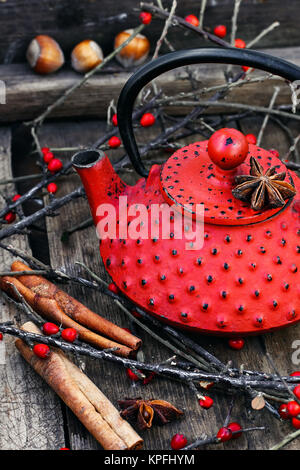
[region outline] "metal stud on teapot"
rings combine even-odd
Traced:
[[[261,333],[292,324],[300,320],[300,240],[299,199],[300,179],[271,152],[248,143],[243,135],[235,129],[220,129],[207,141],[196,142],[175,152],[164,165],[153,165],[148,175],[142,163],[133,134],[132,111],[135,99],[142,87],[158,75],[175,67],[205,62],[247,65],[279,75],[290,81],[300,79],[300,69],[286,61],[253,51],[230,49],[198,49],[171,53],[145,65],[128,80],[121,93],[118,105],[118,123],[122,140],[135,169],[143,177],[133,186],[126,185],[115,172],[107,156],[95,149],[79,152],[73,158],[73,163],[83,182],[96,226],[103,221],[105,207],[113,207],[116,215],[115,234],[101,240],[100,252],[107,270],[114,282],[127,297],[150,313],[175,326],[210,334],[236,336]],[[123,236],[131,225],[136,225],[136,211],[143,206],[146,220],[138,237]],[[198,247],[192,246],[191,235],[197,223],[198,208],[202,208],[203,244]],[[169,228],[168,237],[163,232],[163,210],[155,218],[152,211],[158,206],[175,209],[168,213]],[[142,236],[153,223],[156,228],[158,236]],[[178,215],[183,215],[187,210],[189,214],[189,225],[182,216],[178,228]]]

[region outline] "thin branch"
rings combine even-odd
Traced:
[[[291,433],[285,436],[282,440],[268,450],[278,450],[282,448],[298,437],[300,436],[300,430],[298,430],[296,431]]]
[[[201,0],[201,5],[199,15],[199,28],[202,29],[203,27],[203,25],[204,15],[207,3],[207,0]]]
[[[260,146],[261,144],[262,138],[268,122],[269,121],[270,113],[270,112],[273,108],[278,95],[280,91],[280,87],[274,87],[274,92],[271,99],[269,104],[268,111],[265,116],[261,127],[258,135],[257,142],[257,146]]]
[[[166,347],[174,352],[175,354],[180,356],[191,362],[197,367],[203,368],[205,367],[202,362],[200,363],[192,357],[191,356],[186,354],[182,351],[176,347],[172,345],[169,341],[165,340],[158,335],[152,330],[145,325],[132,315],[130,312],[122,303],[115,299],[114,301],[123,312],[133,321],[138,325],[151,336]],[[207,367],[206,370],[210,370]]]
[[[258,42],[266,35],[273,30],[279,26],[280,26],[280,24],[277,20],[276,22],[274,22],[265,29],[260,33],[252,40],[247,44],[247,48],[250,48]]]
[[[193,25],[187,22],[181,17],[174,15],[173,18],[174,22],[180,26],[193,31],[204,38],[209,40],[214,43],[227,48],[232,46],[228,42],[218,37],[213,34],[203,30],[202,28]],[[142,10],[148,11],[162,18],[168,17],[169,13],[165,10],[158,7],[152,4],[148,3],[141,2],[140,6]]]
[[[160,37],[157,42],[154,54],[153,55],[152,60],[156,59],[158,56],[158,54],[163,42],[167,35],[169,27],[171,26],[173,17],[174,16],[177,5],[177,4],[176,0],[173,0],[172,6],[170,10],[169,16],[167,18],[165,22],[165,24]]]
[[[235,45],[235,41],[237,28],[237,20],[241,2],[243,1],[241,0],[235,0],[233,13],[232,18],[231,37],[231,45],[233,46]]]
[[[84,196],[84,191],[83,187],[79,187],[70,193],[60,198],[56,198],[51,201],[48,205],[19,221],[7,227],[0,230],[0,241],[19,232],[25,228],[29,226],[41,218],[45,216],[53,215],[54,211],[74,200]]]
[[[203,439],[199,439],[183,448],[182,450],[191,450],[200,447],[204,445],[213,444],[218,444],[222,443],[221,438],[220,440],[217,436],[213,436]],[[254,427],[250,428],[247,428],[232,432],[233,437],[235,434],[251,432],[261,430],[265,430],[265,427]]]
[[[233,109],[239,109],[246,110],[258,113],[268,114],[272,114],[290,119],[296,120],[300,121],[300,114],[295,115],[284,111],[281,111],[277,109],[273,109],[269,110],[268,108],[260,106],[249,105],[241,103],[221,101],[199,100],[195,101],[175,101],[168,104],[171,106],[179,106],[177,105],[188,106],[221,107]]]

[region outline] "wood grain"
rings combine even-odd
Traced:
[[[0,343],[0,444],[1,450],[51,449],[55,450],[65,446],[61,405],[58,398],[21,357],[15,347],[13,338],[7,336]],[[10,145],[11,141],[10,128],[0,128],[0,179],[11,177]],[[7,304],[1,295],[0,299],[1,309],[0,317],[2,321],[12,320],[16,314],[15,308]],[[23,250],[29,250],[28,243],[23,235],[10,238],[9,243]],[[0,247],[0,270],[7,269],[12,261],[11,255]],[[6,190],[8,196],[14,194],[13,185],[7,185]],[[26,319],[22,314],[20,322]],[[5,202],[1,199],[1,205]]]
[[[145,387],[130,382],[122,369],[112,364],[86,360],[79,360],[85,372],[116,405],[117,400],[126,397],[141,396],[145,398],[155,397],[170,401],[185,412],[183,419],[163,427],[154,427],[143,434],[146,449],[169,449],[170,441],[173,434],[180,431],[185,434],[190,442],[200,436],[213,434],[222,426],[228,411],[230,399],[225,393],[217,393],[212,389],[207,393],[215,399],[214,407],[206,411],[200,408],[192,392],[186,387],[178,383],[157,378]],[[62,244],[59,239],[62,231],[86,218],[89,212],[87,202],[83,200],[62,209],[59,216],[47,219],[47,226],[51,263],[55,266],[63,266],[72,273],[78,273],[78,268],[73,265],[76,260],[84,261],[93,271],[108,279],[99,256],[98,245],[94,228],[73,234],[67,244]],[[291,431],[290,423],[279,423],[264,410],[258,412],[251,409],[249,399],[237,393],[232,415],[232,421],[238,421],[243,426],[266,426],[266,432],[249,433],[236,440],[217,446],[209,446],[210,449],[267,449],[276,443],[287,433]],[[263,353],[261,338],[247,338],[245,348],[239,352],[230,350],[225,339],[198,336],[196,339],[225,362],[231,359],[237,367],[243,364],[247,367],[266,371],[270,370]],[[89,121],[82,123],[46,124],[42,133],[42,141],[44,145],[67,146],[77,143],[84,145],[97,137],[106,125]],[[267,348],[280,370],[285,373],[300,368],[291,363],[292,341],[300,337],[300,326],[265,336],[264,341]],[[129,327],[128,321],[123,315],[111,302],[99,294],[73,286],[68,288],[68,292],[91,308],[124,327]],[[74,417],[68,412],[68,425],[72,449],[96,449],[100,447]],[[149,336],[139,332],[143,338],[145,361],[161,362],[173,354],[155,342]],[[267,147],[276,147],[282,153],[288,149],[288,143],[283,134],[270,124],[263,144]],[[80,181],[74,176],[60,184],[59,195],[71,190]],[[260,123],[257,119],[250,119],[245,122],[245,131],[257,133]],[[296,450],[300,445],[298,441],[294,441],[287,448]],[[136,179],[133,173],[126,181],[132,182]]]
[[[111,51],[115,35],[121,30],[134,27],[138,24],[139,0],[116,1],[106,0],[47,0],[42,2],[38,0],[10,0],[1,2],[0,10],[1,14],[0,19],[1,34],[0,41],[0,62],[25,62],[25,51],[31,39],[38,34],[50,34],[61,44],[68,62],[72,48],[80,41],[89,38],[96,40],[104,50],[105,54]],[[298,23],[300,7],[298,0],[289,0],[285,3],[280,0],[249,0],[242,4],[238,20],[237,37],[241,37],[247,41],[251,40],[274,21],[280,21],[281,26],[265,37],[260,42],[259,47],[274,47],[299,46],[299,28]],[[208,2],[204,18],[204,26],[211,31],[216,24],[224,24],[230,29],[233,6],[233,0],[216,0]],[[197,35],[190,32],[183,32],[177,28],[172,28],[167,36],[176,49],[185,48],[202,47],[206,42]],[[191,13],[199,15],[199,3],[192,0],[178,1],[177,14],[184,17]],[[161,33],[163,21],[155,18],[144,33],[149,37],[153,50]],[[166,0],[163,7],[170,7],[172,0]],[[161,53],[168,51],[164,46]]]
[[[26,64],[0,65],[0,75],[6,86],[6,104],[1,105],[0,123],[19,120],[28,120],[36,117],[73,85],[80,80],[82,76],[72,71],[69,66],[53,75],[45,76],[40,76],[31,71]],[[99,73],[90,78],[86,84],[78,89],[67,99],[63,105],[54,110],[50,117],[76,117],[80,116],[89,117],[106,118],[106,110],[112,99],[116,102],[123,86],[133,72],[127,72],[119,68],[117,73]],[[261,85],[249,84],[231,91],[229,100],[244,103],[255,103],[256,105],[267,106],[273,93],[274,86],[280,84],[282,88],[280,95],[277,100],[277,104],[291,104],[291,92],[288,86],[273,80],[265,82]],[[164,74],[157,79],[157,84],[162,87],[163,91],[168,95],[190,90],[190,83],[184,69],[180,68]],[[224,66],[207,64],[191,68],[196,69],[201,82],[199,86],[201,88],[224,84]],[[266,52],[290,61],[300,66],[300,46],[295,48],[264,50]],[[172,113],[183,114],[189,111],[181,107],[172,109]],[[228,109],[217,110],[214,108],[213,112],[228,112]],[[258,72],[252,72],[251,77],[255,76]],[[240,70],[237,65],[234,70]]]

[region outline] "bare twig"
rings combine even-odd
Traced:
[[[154,54],[152,60],[156,59],[158,56],[159,51],[163,42],[167,35],[169,27],[171,26],[173,16],[174,16],[177,5],[177,4],[176,0],[173,0],[169,15],[166,20],[165,24],[160,37],[158,41],[157,42]]]
[[[221,107],[233,109],[240,109],[255,112],[255,113],[272,114],[290,119],[296,120],[300,120],[300,114],[294,114],[279,110],[280,109],[269,109],[265,107],[261,106],[249,105],[241,103],[230,102],[224,101],[196,100],[198,101],[176,101],[169,103],[169,105],[176,106],[180,105],[185,106],[193,106],[216,107]]]
[[[274,22],[265,29],[260,33],[252,40],[247,44],[247,48],[251,48],[252,47],[258,42],[266,35],[273,30],[279,26],[280,26],[280,24],[277,20],[276,22]]]
[[[213,34],[203,30],[202,28],[193,25],[187,22],[182,18],[178,16],[174,15],[173,20],[180,26],[193,31],[204,38],[209,40],[214,43],[227,48],[232,46],[228,42],[223,40],[219,38]],[[165,10],[158,7],[152,4],[148,3],[141,2],[141,8],[146,11],[148,11],[162,18],[168,17],[169,13]]]
[[[236,45],[235,44],[235,42],[237,27],[237,19],[240,7],[242,0],[235,0],[233,13],[232,18],[231,36],[231,40],[230,41],[232,46]]]
[[[28,216],[9,226],[0,230],[0,241],[14,234],[18,233],[25,228],[29,226],[41,218],[48,215],[52,215],[54,211],[74,200],[84,196],[84,191],[83,187],[79,187],[70,193],[60,198],[56,198],[51,201],[48,205]]]
[[[284,447],[292,441],[300,436],[300,430],[298,430],[296,431],[291,433],[285,436],[282,440],[268,450],[278,450]]]
[[[203,29],[203,23],[204,15],[207,3],[207,0],[201,0],[201,5],[199,15],[199,28]]]
[[[257,140],[257,146],[260,146],[261,144],[262,138],[268,122],[269,120],[270,115],[270,111],[273,109],[275,102],[280,90],[280,87],[274,87],[274,92],[271,99],[269,104],[268,111],[269,111],[265,116],[258,135]]]

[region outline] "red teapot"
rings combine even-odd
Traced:
[[[123,143],[135,169],[143,177],[133,186],[126,185],[116,173],[107,156],[101,151],[93,149],[81,151],[73,156],[73,164],[82,179],[96,227],[105,220],[108,227],[107,213],[111,207],[115,212],[115,232],[100,238],[100,252],[109,275],[125,296],[151,314],[177,327],[215,335],[239,336],[262,333],[296,323],[300,318],[300,225],[299,220],[300,200],[299,195],[300,181],[297,175],[288,169],[274,153],[248,143],[243,135],[235,129],[220,129],[207,141],[197,142],[177,150],[163,165],[153,165],[148,174],[141,160],[133,134],[132,113],[134,102],[142,87],[160,74],[176,67],[205,62],[246,65],[278,75],[289,81],[300,80],[300,68],[285,61],[259,52],[234,49],[197,49],[170,53],[140,68],[125,84],[118,102],[118,124]],[[197,217],[202,212],[201,224],[203,236],[202,246],[194,247],[191,235],[199,221]],[[167,237],[162,231],[163,217],[167,217],[170,227]],[[140,235],[130,237],[126,231],[132,224],[136,230],[131,232],[137,234],[139,225]],[[181,231],[181,236],[174,236],[176,222]],[[153,207],[164,209],[153,217]],[[150,221],[156,232],[155,236],[149,233]],[[187,208],[189,223],[183,215]]]

